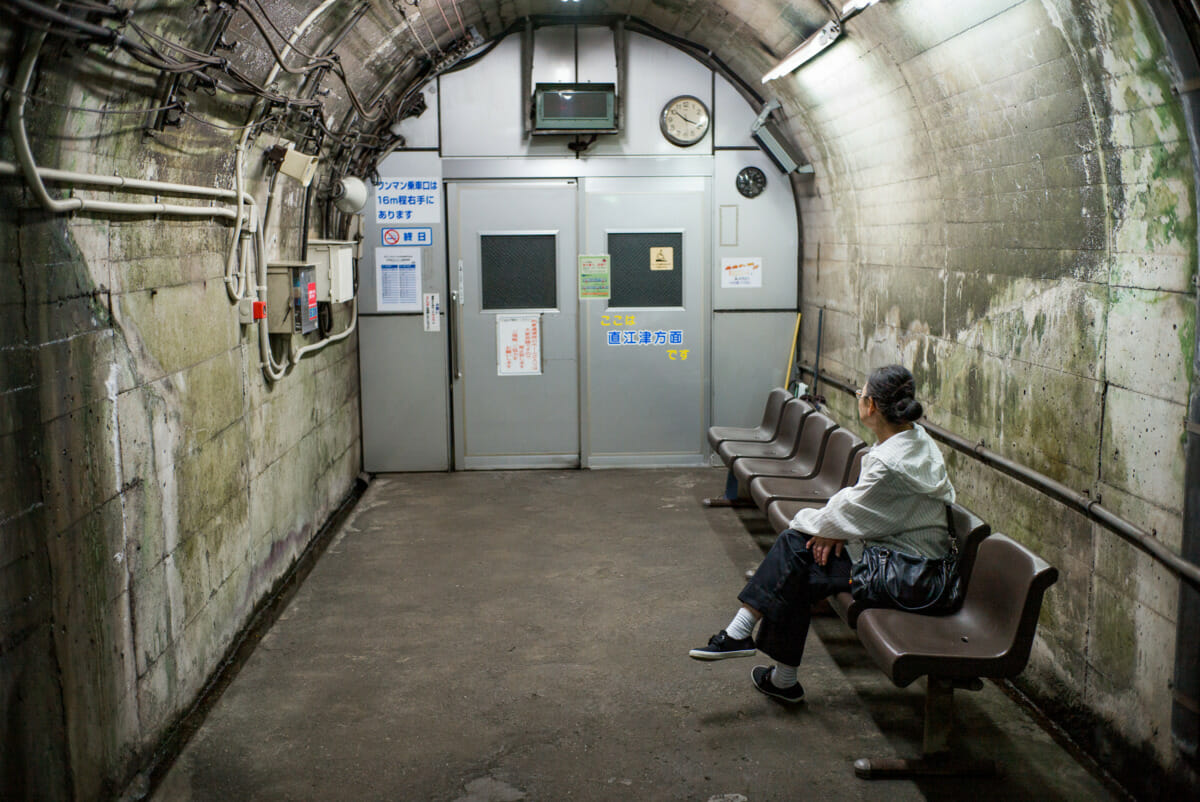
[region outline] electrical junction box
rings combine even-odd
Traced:
[[[279,167],[280,172],[299,181],[305,188],[310,184],[318,164],[318,156],[303,154],[289,146],[286,151]]]
[[[296,333],[307,334],[317,329],[318,321],[316,271],[314,264],[303,262],[268,263],[267,287],[268,291],[268,331],[274,334]]]
[[[342,303],[352,300],[355,294],[354,283],[354,261],[355,243],[351,241],[331,240],[309,240],[308,245],[308,258],[316,266],[316,281],[317,301],[322,302]]]

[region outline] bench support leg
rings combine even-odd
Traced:
[[[927,688],[924,703],[924,717],[923,754],[927,756],[943,753],[949,751],[949,741],[953,726],[953,685],[948,681],[927,676]]]
[[[990,760],[966,760],[951,754],[949,742],[953,727],[953,696],[954,684],[950,681],[929,677],[926,684],[923,756],[918,759],[892,758],[865,758],[854,761],[855,775],[863,779],[880,779],[919,776],[993,776],[999,773],[999,764]]]

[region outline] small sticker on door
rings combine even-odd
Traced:
[[[650,247],[650,269],[653,271],[669,271],[674,269],[674,247]]]

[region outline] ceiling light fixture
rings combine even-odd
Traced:
[[[836,21],[830,21],[792,51],[778,64],[764,75],[761,80],[763,84],[780,77],[789,74],[835,42],[841,34],[842,30],[840,23]]]
[[[850,0],[843,5],[841,16],[843,20],[852,14],[859,12],[878,2],[878,0]]]

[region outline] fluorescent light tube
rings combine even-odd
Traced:
[[[863,10],[868,7],[875,4],[879,0],[850,0],[844,4],[841,14],[841,17],[844,19],[851,14]]]
[[[842,30],[840,24],[836,21],[830,21],[818,31],[807,39],[791,52],[777,65],[762,77],[761,82],[766,83],[779,77],[789,74],[822,51],[838,39]]]

